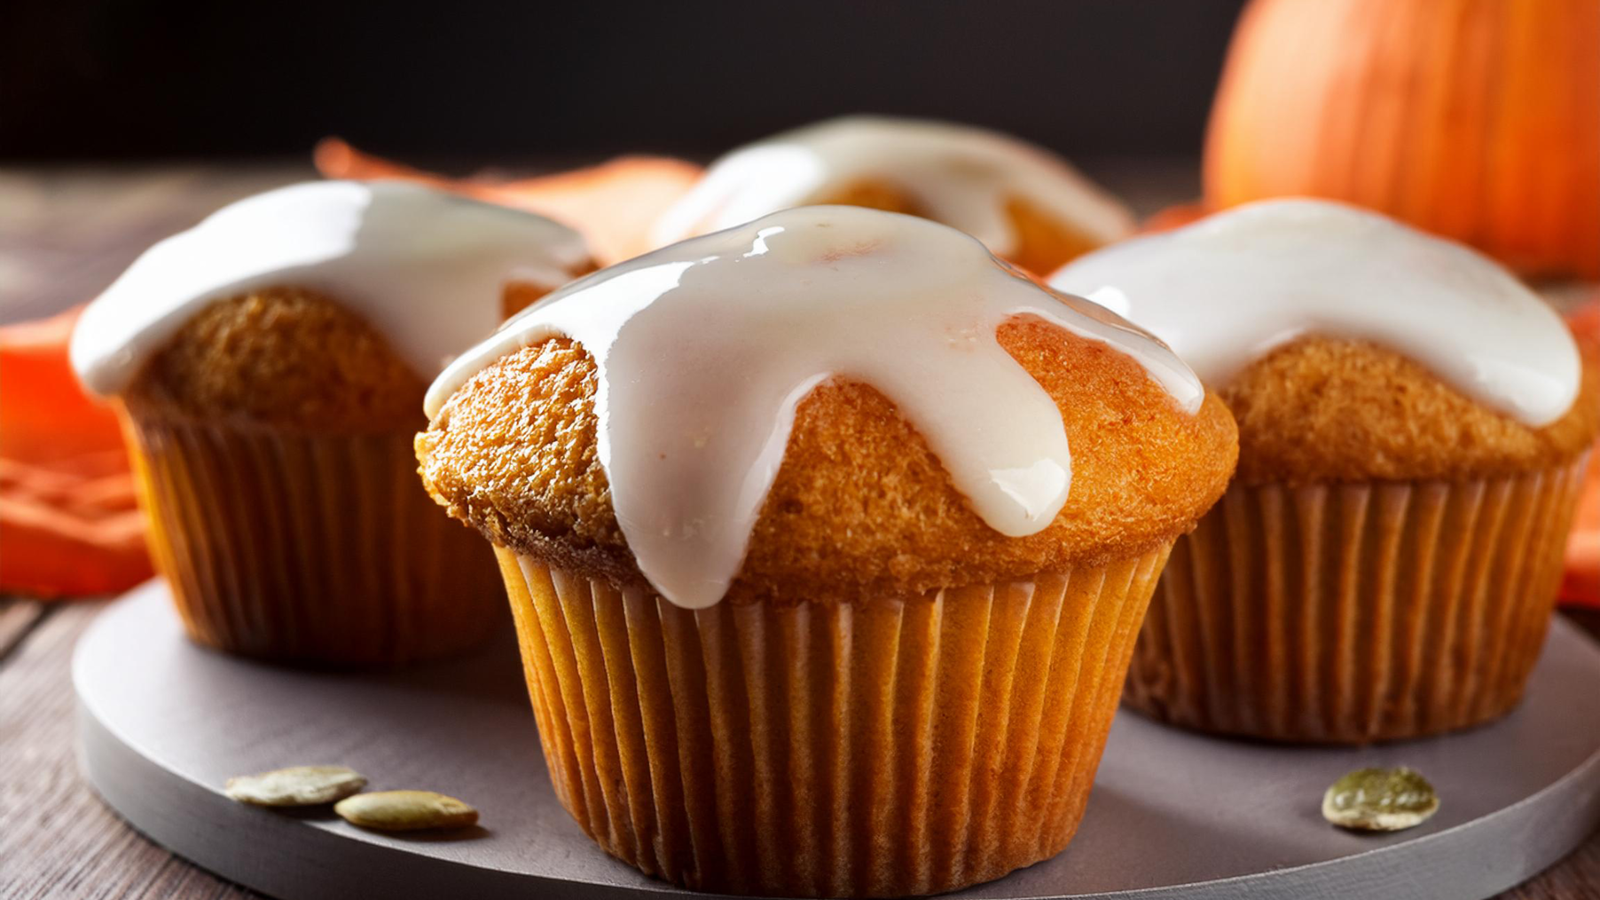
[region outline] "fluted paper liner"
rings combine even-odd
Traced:
[[[1360,743],[1431,735],[1485,723],[1514,709],[1541,650],[1561,577],[1563,548],[1581,485],[1584,459],[1571,465],[1519,476],[1476,480],[1230,487],[1219,504],[1173,550],[1134,653],[1125,697],[1127,704],[1159,720],[1201,730],[1294,742]]]
[[[493,559],[478,535],[445,516],[420,485],[409,432],[360,435],[307,434],[126,413],[124,421],[142,501],[150,521],[149,542],[158,570],[166,577],[187,632],[199,643],[230,652],[266,659],[342,665],[392,664],[456,654],[480,642],[504,619],[503,592]]]
[[[751,894],[878,896],[934,893],[988,880],[1060,852],[1078,826],[1115,710],[1136,632],[1168,549],[1140,557],[1023,582],[949,590],[922,597],[854,603],[716,605],[696,611],[676,607],[644,588],[620,589],[498,549],[521,640],[528,683],[555,792],[581,828],[610,853],[648,873],[695,889]]]

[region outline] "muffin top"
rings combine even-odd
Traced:
[[[1240,425],[1239,477],[1244,483],[1478,477],[1526,471],[1571,460],[1591,441],[1600,422],[1600,388],[1560,317],[1505,269],[1464,246],[1424,234],[1380,215],[1325,200],[1289,199],[1254,203],[1209,217],[1187,227],[1099,250],[1064,267],[1049,280],[1054,287],[1086,296],[1160,335],[1229,405]]]
[[[280,431],[351,434],[414,430],[422,418],[417,407],[427,384],[368,322],[336,301],[304,289],[271,287],[207,304],[185,322],[166,344],[154,352],[120,396],[131,411],[240,427],[261,426]]]
[[[529,309],[453,363],[428,390],[429,429],[416,442],[424,481],[440,502],[504,547],[621,583],[647,582],[674,604],[699,608],[723,599],[846,601],[1012,578],[1143,552],[1187,529],[1222,491],[1235,460],[1234,426],[1221,404],[1163,344],[1086,301],[1050,292],[999,261],[970,236],[923,219],[857,207],[798,208],[658,251],[585,277]]]
[[[547,219],[406,183],[329,181],[296,185],[257,195],[223,208],[192,229],[155,244],[85,310],[72,336],[71,357],[80,379],[92,391],[105,396],[126,392],[155,355],[189,340],[229,338],[257,355],[266,344],[301,346],[301,352],[337,351],[351,321],[364,322],[419,380],[432,377],[452,355],[499,325],[508,296],[535,286],[545,290],[564,283],[589,260],[578,234]],[[191,363],[204,359],[249,378],[251,372],[230,364],[229,345],[177,348]],[[211,303],[232,303],[232,311],[214,314],[216,321],[186,329]],[[252,337],[243,327],[251,323],[275,329],[272,335]],[[311,309],[330,301],[345,309],[348,317]],[[234,387],[273,390],[271,379],[257,379]]]
[[[1041,251],[1025,252],[1042,237],[1029,233],[1062,228],[1081,234],[1087,242],[1078,252],[1130,235],[1134,224],[1130,210],[1059,157],[1024,141],[985,129],[937,122],[863,116],[834,119],[781,134],[735,150],[713,163],[700,183],[662,216],[653,232],[658,244],[739,225],[775,211],[812,204],[851,204],[911,213],[952,226],[975,236],[998,255],[1025,264],[1019,255],[1042,256]],[[1058,251],[1052,267],[1076,254]]]

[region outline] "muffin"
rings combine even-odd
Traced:
[[[1161,721],[1206,731],[1283,741],[1357,744],[1438,734],[1491,721],[1514,708],[1542,646],[1562,570],[1562,554],[1587,453],[1600,424],[1600,379],[1593,359],[1584,361],[1560,318],[1501,267],[1474,252],[1368,212],[1330,202],[1292,199],[1247,205],[1169,233],[1141,238],[1079,259],[1052,278],[1052,285],[1102,302],[1164,338],[1224,400],[1239,422],[1239,469],[1223,500],[1174,548],[1133,659],[1126,695],[1128,705]]]
[[[846,204],[922,216],[959,229],[979,238],[992,252],[1034,273],[1048,273],[1080,254],[1130,235],[1136,223],[1128,208],[1056,155],[1015,138],[976,127],[917,120],[859,116],[834,119],[771,137],[734,151],[713,163],[697,186],[665,212],[653,230],[657,245],[738,225],[779,210],[815,204]]]
[[[604,850],[648,873],[695,889],[750,894],[883,896],[939,892],[995,878],[1061,851],[1080,820],[1144,609],[1170,546],[1221,494],[1236,458],[1235,429],[1223,407],[1162,344],[1083,300],[1056,295],[991,256],[977,240],[923,218],[836,205],[789,210],[604,269],[533,308],[452,364],[428,392],[429,425],[415,447],[431,495],[493,542],[506,579],[547,764],[561,802]]]
[[[288,187],[241,201],[150,249],[86,309],[71,339],[72,364],[88,389],[116,401],[150,527],[149,544],[190,637],[205,646],[261,659],[337,665],[392,664],[455,654],[477,643],[505,618],[497,568],[474,534],[443,517],[416,484],[411,438],[425,420],[419,412],[426,385],[451,355],[492,331],[504,316],[587,267],[587,253],[573,232],[541,218],[398,183],[319,182]]]

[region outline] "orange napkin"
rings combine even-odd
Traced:
[[[1600,608],[1600,439],[1591,452],[1588,471],[1567,548],[1565,571],[1560,593],[1562,601]],[[1600,344],[1600,291],[1595,296],[1573,311],[1567,319],[1579,340]]]
[[[567,224],[584,235],[598,263],[605,266],[653,249],[649,236],[650,225],[701,178],[701,167],[673,158],[633,156],[621,157],[596,166],[550,175],[510,181],[481,177],[450,179],[365,154],[339,139],[331,137],[320,142],[313,153],[316,166],[325,177],[357,179],[400,179],[420,182],[484,200],[534,212]]]
[[[114,414],[81,391],[67,360],[67,342],[79,311],[75,309],[52,318],[0,328],[0,591],[52,597],[98,595],[122,591],[152,576],[152,570],[143,539],[143,521],[136,506],[134,485]]]

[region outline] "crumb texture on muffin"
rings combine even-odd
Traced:
[[[1534,427],[1471,400],[1414,360],[1370,342],[1314,335],[1288,344],[1262,357],[1218,390],[1239,424],[1240,452],[1237,479],[1247,485],[1382,480],[1451,479],[1508,475],[1556,466],[1571,461],[1593,442],[1600,427],[1600,347],[1583,346],[1583,375],[1578,397],[1565,415],[1544,427]]]
[[[383,431],[419,426],[425,384],[372,325],[334,300],[303,288],[268,288],[209,304],[184,324],[138,373],[125,402],[196,419],[218,419],[283,428],[340,432]]]
[[[844,602],[878,596],[905,596],[943,587],[1000,581],[1141,553],[1187,530],[1224,490],[1237,450],[1234,425],[1217,396],[1209,395],[1199,415],[1186,415],[1136,361],[1114,350],[1035,319],[1006,321],[997,334],[1002,345],[1045,389],[1061,410],[1073,459],[1073,481],[1065,506],[1050,526],[1027,537],[1007,538],[986,525],[957,490],[924,439],[880,392],[864,384],[836,378],[821,384],[800,403],[781,467],[762,507],[729,601]],[[416,443],[424,481],[438,501],[498,544],[558,566],[631,584],[643,581],[618,525],[597,450],[596,366],[583,347],[560,337],[545,339],[488,365],[455,393]]]

